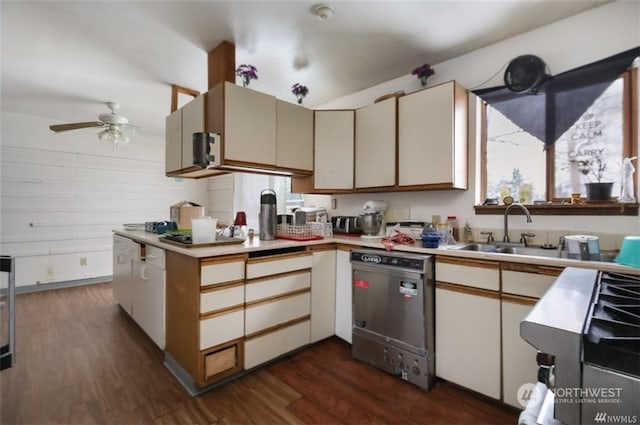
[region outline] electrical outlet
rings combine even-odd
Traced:
[[[80,265],[82,266],[86,266],[87,264],[87,258],[85,257],[81,257],[80,260]]]
[[[331,201],[331,208],[333,209],[337,209],[337,200],[336,198],[332,198]]]

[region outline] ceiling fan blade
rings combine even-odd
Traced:
[[[53,131],[58,132],[73,130],[78,129],[96,127],[103,127],[106,125],[102,122],[98,121],[93,121],[91,122],[83,122],[64,124],[54,125],[50,125],[50,129]]]

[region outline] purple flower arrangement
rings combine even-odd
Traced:
[[[235,71],[236,75],[241,77],[243,85],[243,87],[248,87],[250,80],[254,79],[258,79],[257,73],[257,69],[252,65],[246,64],[242,64]]]
[[[307,95],[309,91],[307,87],[300,84],[301,83],[297,83],[292,86],[292,92],[297,98],[298,104],[302,104],[303,99]]]
[[[412,70],[412,75],[416,75],[420,80],[422,86],[426,86],[428,77],[434,74],[435,74],[435,70],[428,64],[424,64]]]

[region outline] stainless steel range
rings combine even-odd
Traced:
[[[548,386],[547,397],[541,407],[541,415],[568,424],[640,423],[640,277],[567,267],[520,325],[521,337],[539,350],[538,361],[539,367],[538,380]],[[554,415],[545,415],[551,409]],[[549,423],[540,418],[539,423]],[[553,401],[553,410],[549,406]]]
[[[352,354],[354,358],[361,360],[425,389],[429,389],[435,382],[434,331],[434,299],[435,289],[433,256],[405,254],[374,250],[354,250],[351,254],[353,285],[353,329]]]

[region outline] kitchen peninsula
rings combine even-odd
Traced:
[[[198,248],[185,248],[163,242],[159,235],[142,231],[114,230],[114,268],[122,259],[119,245],[133,242],[140,252],[132,256],[140,262],[158,262],[161,258],[167,274],[154,277],[158,282],[149,282],[150,273],[139,271],[148,288],[161,288],[162,296],[137,295],[141,302],[152,300],[156,305],[127,308],[118,290],[121,279],[126,284],[128,278],[114,270],[114,295],[121,305],[148,334],[153,335],[135,315],[141,311],[155,310],[157,319],[153,325],[162,327],[162,337],[152,338],[165,352],[165,364],[187,390],[194,396],[281,356],[335,334],[350,342],[350,295],[350,274],[349,253],[352,248],[363,247],[383,249],[381,241],[342,236],[302,242],[287,240],[263,241],[256,237],[241,244],[223,245]],[[569,266],[640,275],[640,270],[614,263],[456,250],[450,247],[428,248],[416,245],[396,245],[393,250],[436,255],[436,280],[446,279],[446,270],[458,267],[457,276],[472,276],[478,266],[493,268],[496,274],[495,288],[490,288],[498,298],[503,295],[498,272],[503,274],[503,280],[514,273],[531,277],[531,288],[524,288],[523,294],[533,304],[563,267]],[[495,378],[495,387],[500,388],[500,371],[498,367]],[[483,393],[471,383],[457,382],[461,385]],[[500,391],[493,391],[486,394],[500,400]],[[541,275],[543,282],[540,288],[532,289],[540,280]],[[441,329],[446,323],[435,324]],[[494,349],[499,349],[499,338]],[[444,289],[451,285],[443,282]]]

